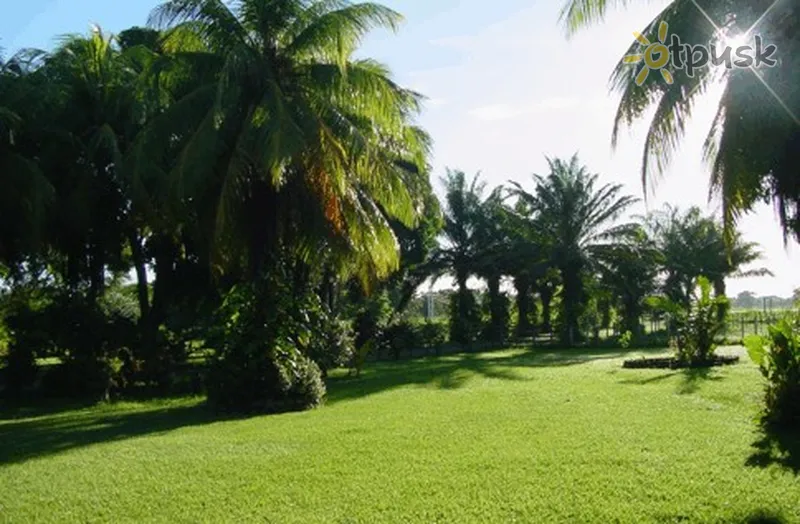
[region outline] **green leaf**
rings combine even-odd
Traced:
[[[744,344],[747,349],[749,356],[754,363],[763,368],[765,364],[766,350],[766,341],[763,336],[755,335],[750,335],[744,339]]]

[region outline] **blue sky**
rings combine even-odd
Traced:
[[[420,122],[432,135],[435,142],[434,163],[437,180],[448,166],[472,173],[480,170],[491,186],[514,180],[530,185],[531,172],[545,173],[545,156],[568,156],[576,152],[592,171],[600,173],[604,181],[623,183],[631,194],[642,197],[639,169],[645,125],[637,125],[623,135],[619,149],[611,152],[610,133],[617,99],[608,93],[608,75],[632,41],[632,31],[642,28],[666,2],[662,0],[636,3],[625,11],[612,12],[605,22],[567,40],[558,24],[560,0],[393,0],[383,2],[407,17],[399,33],[377,32],[368,38],[361,52],[389,64],[400,83],[418,90],[430,98]],[[146,23],[147,14],[158,2],[151,0],[124,1],[92,0],[29,0],[5,6],[0,25],[0,45],[8,51],[23,47],[51,48],[56,35],[86,31],[93,22],[112,32]],[[716,105],[719,91],[710,93],[700,105],[671,167],[646,201],[637,205],[636,214],[669,202],[684,207],[694,204],[713,212],[719,203],[708,201],[708,171],[702,160],[701,147]],[[800,287],[800,245],[784,246],[773,208],[764,205],[740,222],[746,238],[760,243],[767,257],[759,264],[769,267],[777,276],[729,281],[728,289],[731,294],[747,289],[760,294],[790,295],[793,288]]]

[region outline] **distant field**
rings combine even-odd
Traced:
[[[0,414],[0,522],[398,522],[800,522],[800,480],[796,458],[768,450],[754,423],[761,396],[761,377],[750,362],[708,371],[622,370],[623,352],[543,352],[509,351],[370,365],[358,380],[338,374],[331,379],[329,405],[311,412],[222,421],[212,419],[196,399],[110,405],[58,412],[9,410]],[[797,440],[780,443],[786,449],[797,449]]]

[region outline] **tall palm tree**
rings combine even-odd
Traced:
[[[518,317],[515,329],[517,336],[528,336],[533,334],[536,322],[536,306],[533,300],[534,292],[538,292],[542,300],[543,312],[543,330],[550,332],[550,300],[553,296],[549,292],[554,290],[554,279],[547,277],[551,262],[548,257],[547,248],[540,234],[540,227],[531,225],[537,218],[534,210],[521,199],[517,199],[512,205],[506,204],[503,213],[505,233],[503,237],[506,255],[506,269],[513,278],[516,295],[517,313]],[[511,190],[508,195],[513,196],[515,191]]]
[[[0,261],[13,264],[21,262],[25,254],[35,249],[42,239],[47,209],[52,201],[53,189],[34,158],[39,150],[41,135],[39,117],[48,116],[43,109],[46,97],[41,96],[47,82],[36,70],[44,53],[33,50],[20,51],[6,60],[0,48],[0,171],[3,175],[3,190],[0,194],[0,215],[8,218],[0,223]]]
[[[578,322],[587,298],[584,292],[583,279],[587,271],[594,270],[598,256],[606,246],[634,227],[629,224],[616,225],[615,220],[637,200],[633,197],[622,195],[622,185],[608,184],[598,187],[598,175],[589,173],[586,167],[581,165],[575,154],[570,160],[547,159],[551,173],[546,176],[534,175],[535,190],[530,193],[517,184],[513,193],[535,211],[536,219],[531,222],[531,227],[538,228],[541,237],[548,247],[553,264],[558,269],[562,283],[562,341],[570,346],[580,337]]]
[[[663,255],[654,240],[648,234],[644,227],[639,227],[620,238],[619,242],[606,247],[600,258],[600,271],[602,283],[611,291],[621,314],[622,329],[630,332],[635,336],[641,335],[641,317],[644,311],[646,297],[656,291],[658,283],[657,278],[662,268]]]
[[[762,37],[765,44],[777,45],[777,64],[773,67],[725,68],[707,67],[688,74],[686,68],[671,71],[672,83],[665,82],[661,75],[651,74],[640,86],[634,79],[641,70],[622,58],[612,74],[612,88],[621,94],[611,144],[616,144],[620,129],[643,117],[651,108],[655,109],[644,146],[642,180],[645,186],[667,166],[700,98],[716,80],[724,81],[724,91],[705,145],[706,157],[711,167],[711,190],[722,197],[726,231],[731,242],[732,227],[738,217],[762,200],[773,200],[778,210],[785,235],[800,239],[800,187],[798,175],[800,164],[800,92],[797,74],[800,69],[800,42],[796,36],[800,27],[800,4],[792,1],[757,0],[673,0],[641,32],[649,42],[664,41],[667,34],[678,35],[684,44],[724,47],[731,38],[743,38],[751,45],[755,35]],[[627,5],[628,0],[568,0],[561,15],[570,34],[602,18],[612,5]],[[642,55],[642,45],[635,41],[625,55]]]
[[[168,72],[166,84],[179,83],[188,70],[197,83],[163,111],[141,142],[140,173],[152,167],[146,158],[160,159],[159,149],[178,146],[177,161],[166,167],[184,202],[190,197],[199,210],[198,220],[210,235],[216,267],[226,271],[244,264],[250,272],[258,271],[281,246],[291,246],[296,255],[306,260],[337,253],[341,271],[348,268],[361,276],[384,276],[398,267],[398,248],[388,217],[413,226],[417,213],[413,179],[427,172],[428,136],[410,122],[419,109],[420,96],[393,83],[386,67],[370,59],[357,59],[352,56],[364,34],[373,27],[397,28],[401,16],[380,4],[297,0],[270,1],[246,0],[232,4],[217,0],[171,0],[156,8],[149,19],[152,26],[167,32],[164,47],[172,51],[171,64],[158,67]]]
[[[502,279],[513,271],[515,259],[521,254],[514,252],[515,232],[513,228],[513,215],[509,214],[504,204],[506,189],[498,185],[482,203],[478,211],[477,222],[476,242],[479,250],[477,260],[477,274],[487,282],[489,322],[484,331],[484,338],[488,341],[498,344],[504,343],[508,337],[509,313],[508,298],[501,290]]]
[[[698,277],[705,276],[712,285],[716,296],[725,296],[725,279],[772,275],[771,271],[765,267],[744,269],[762,257],[758,244],[744,241],[740,232],[734,229],[726,240],[722,225],[712,217],[703,216],[699,208],[693,207],[684,212],[675,207],[667,206],[662,210],[652,212],[645,221],[663,257],[663,266],[666,273],[664,285],[667,296],[675,302],[688,308]],[[719,316],[724,316],[724,311],[720,307]]]
[[[477,332],[479,320],[477,316],[474,296],[467,286],[469,278],[478,274],[480,263],[480,223],[483,211],[484,193],[486,184],[480,180],[480,173],[475,174],[470,183],[464,171],[448,170],[442,181],[445,189],[444,224],[440,245],[435,257],[439,272],[448,272],[453,275],[457,286],[456,295],[451,314],[451,340],[463,343],[469,343]]]

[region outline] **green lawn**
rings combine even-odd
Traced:
[[[428,522],[800,522],[800,480],[796,439],[781,443],[796,454],[781,456],[777,449],[767,450],[754,422],[761,396],[761,377],[750,362],[705,372],[621,369],[622,352],[537,353],[509,351],[372,365],[357,380],[339,375],[331,379],[328,405],[312,412],[223,421],[212,420],[195,398],[167,402],[127,403],[52,413],[7,412],[0,417],[0,521],[121,522]]]

